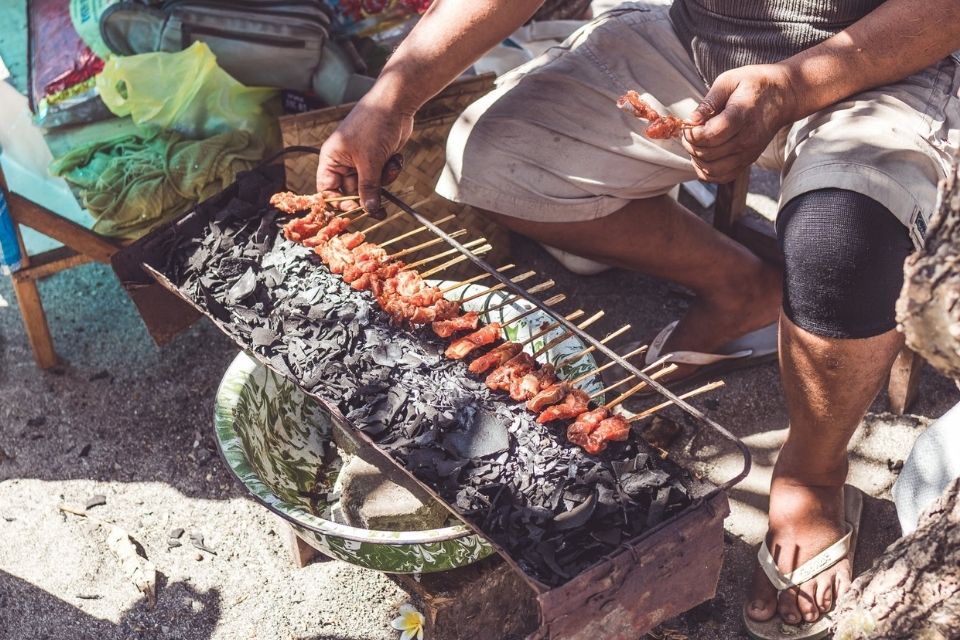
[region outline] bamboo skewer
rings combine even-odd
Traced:
[[[471,278],[455,283],[446,286],[440,289],[440,293],[445,294],[456,289],[476,282],[491,276],[487,273],[483,273]],[[502,273],[515,267],[517,265],[510,263],[495,270]],[[468,243],[463,245],[469,248],[468,245],[473,243]],[[444,252],[443,256],[450,252]],[[459,250],[453,249],[454,253]],[[479,241],[474,241],[475,243]]]
[[[468,259],[468,255],[461,255],[458,257],[450,260],[446,262],[420,274],[421,278],[426,278]],[[481,255],[493,249],[492,245],[486,244],[470,252],[474,255]]]
[[[502,301],[497,305],[488,309],[483,310],[484,313],[489,313],[503,308],[510,305],[524,298],[520,295],[516,295]],[[555,281],[551,279],[527,289],[527,293],[536,293],[550,289],[555,285]],[[490,291],[484,291],[481,295],[486,295]],[[472,298],[471,297],[460,302],[465,302]]]
[[[561,326],[561,322],[555,322],[550,324],[533,335],[526,340],[520,343],[523,346],[530,344],[541,337]],[[573,320],[582,316],[585,312],[582,310],[577,310],[565,316],[565,320]]]
[[[499,283],[497,285],[470,295],[458,301],[462,304],[499,290],[503,289],[506,285]],[[536,271],[529,271],[515,277],[510,281],[513,283],[517,283],[536,275]],[[500,307],[496,307],[486,311],[495,310]],[[516,300],[518,296],[513,299]]]
[[[636,378],[636,375],[630,375],[612,384],[601,391],[596,393],[592,397],[606,393],[627,383]],[[677,365],[671,364],[656,372],[650,375],[650,379],[657,380],[677,370]],[[647,385],[646,381],[638,384],[629,391],[635,393],[642,389]]]
[[[381,248],[398,241],[412,236],[418,234],[427,229],[427,226],[421,226],[412,230],[380,243],[378,244]],[[374,226],[382,225],[398,217],[406,215],[404,211],[398,214],[387,218]],[[453,213],[441,219],[434,222],[433,224],[438,225],[442,224],[456,217]],[[369,232],[369,228],[365,233]]]
[[[613,366],[618,363],[612,359],[611,361],[603,365],[585,373],[570,381],[569,384],[574,385]],[[644,345],[622,356],[625,361],[637,355],[644,353],[647,349],[647,345]]]
[[[501,324],[501,329],[528,316],[535,312],[540,311],[539,307],[531,307],[531,308],[506,321]],[[558,294],[544,301],[543,304],[547,306],[551,306],[560,302],[566,299],[566,294]]]
[[[324,198],[324,203],[335,202],[340,202],[350,200],[359,200],[359,195],[345,195],[341,196],[336,196],[328,198]]]
[[[596,350],[596,346],[590,346],[563,358],[554,365],[559,368],[564,363],[570,360],[574,360],[579,358]],[[608,335],[599,342],[605,345],[611,340],[626,332],[631,328],[631,324],[626,324]]]
[[[648,385],[647,381],[642,381],[605,405],[608,410],[625,400]],[[675,365],[671,365],[651,375],[651,379],[656,379],[670,373],[677,368]],[[670,355],[661,358],[647,367],[641,370],[644,374],[649,370],[663,365]]]
[[[404,216],[405,213],[401,211],[394,214],[376,223],[365,229],[361,230],[364,235],[366,235],[375,230],[391,222]]]
[[[459,253],[459,249],[451,249],[420,260],[418,261],[404,266],[401,271],[413,269],[427,263],[432,262],[455,253]],[[466,248],[472,248],[480,245],[486,242],[485,237],[462,244]]]
[[[392,260],[443,242],[444,242],[443,238],[438,237],[415,246],[397,252],[386,257],[385,260]],[[467,229],[462,229],[448,234],[452,238],[459,238],[467,233]]]
[[[565,331],[564,333],[545,344],[533,353],[533,357],[536,358],[558,344],[568,339],[573,333],[569,331]],[[578,328],[585,329],[604,316],[605,312],[601,310],[578,325]]]
[[[407,270],[415,268],[430,261],[451,255],[460,253],[459,249],[454,248],[434,255],[416,262],[404,266],[401,270]],[[480,238],[462,244],[466,248],[471,248],[487,241],[485,238]]]
[[[627,423],[633,423],[650,416],[671,405],[674,404],[673,400],[668,400],[646,410],[628,419]],[[684,400],[689,398],[715,389],[724,386],[724,381],[718,380],[683,394],[677,398]]]

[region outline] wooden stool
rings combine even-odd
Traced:
[[[768,223],[751,218],[745,218],[747,193],[749,185],[750,173],[749,168],[732,182],[719,185],[714,212],[714,226],[720,231],[748,247],[756,254],[772,262],[783,263],[774,228]],[[923,359],[907,347],[903,347],[891,369],[888,384],[889,410],[897,415],[904,415],[916,398],[919,382],[919,373],[923,365]]]
[[[109,264],[111,256],[121,247],[116,241],[98,234],[8,190],[3,171],[0,167],[0,188],[7,203],[14,225],[22,256],[22,268],[12,275],[13,286],[29,343],[38,366],[43,369],[52,368],[58,361],[37,285],[38,280],[64,270],[94,261]],[[20,230],[20,224],[29,227],[60,242],[64,246],[32,256],[27,254]]]

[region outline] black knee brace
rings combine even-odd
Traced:
[[[852,191],[837,189],[823,189],[802,194],[793,199],[780,211],[777,221],[779,244],[785,260],[783,307],[786,315],[794,324],[816,335],[835,338],[864,338],[878,335],[895,328],[895,303],[903,283],[903,263],[913,248],[907,230],[891,212],[873,199]]]

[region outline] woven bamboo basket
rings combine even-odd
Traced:
[[[446,138],[454,122],[464,109],[492,89],[495,77],[491,74],[458,80],[423,106],[416,116],[412,136],[403,149],[404,167],[400,177],[388,188],[433,220],[452,214],[458,217],[442,226],[447,230],[467,229],[461,241],[485,238],[494,248],[483,257],[494,264],[505,264],[510,256],[509,235],[506,230],[483,216],[474,208],[454,203],[437,195],[434,188],[445,163]],[[303,145],[319,147],[335,129],[352,108],[353,103],[280,118],[284,146]],[[315,193],[315,178],[318,160],[312,154],[291,154],[285,157],[287,188],[298,193]],[[395,236],[419,226],[411,219],[399,218],[380,232]],[[475,272],[472,267],[462,263],[444,271],[442,277],[447,278]],[[425,232],[395,244],[391,248],[401,249],[429,239]],[[411,254],[410,261],[428,256],[429,249],[421,253]],[[377,239],[382,241],[388,235],[378,235]]]

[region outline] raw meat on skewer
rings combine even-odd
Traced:
[[[577,416],[575,421],[568,426],[566,434],[568,441],[582,447],[586,446],[590,435],[608,416],[608,412],[603,406],[599,408],[584,412]]]
[[[484,326],[474,332],[455,341],[449,345],[445,351],[446,357],[461,360],[475,349],[492,343],[499,339],[502,326],[499,323],[495,322]]]
[[[538,423],[543,424],[555,420],[574,418],[588,410],[590,400],[589,395],[579,389],[574,388],[569,390],[565,397],[560,403],[547,407],[537,418]]]
[[[532,398],[527,401],[526,408],[530,411],[538,414],[547,407],[558,403],[564,399],[571,389],[570,384],[566,381],[560,381],[552,384],[540,391]]]
[[[467,330],[474,331],[477,329],[479,321],[479,315],[475,310],[449,320],[438,320],[432,324],[432,329],[436,335],[442,338],[447,338],[459,331],[463,331]]]
[[[555,368],[552,364],[548,363],[537,369],[530,372],[521,377],[516,377],[512,380],[509,391],[511,399],[520,402],[530,400],[542,390],[547,388],[556,382]]]
[[[635,90],[629,90],[617,100],[617,107],[621,109],[628,104],[632,109],[635,117],[650,121],[645,130],[645,135],[652,139],[669,139],[678,136],[684,128],[697,126],[688,120],[684,120],[672,115],[661,115],[641,98]]]
[[[618,415],[612,415],[605,419],[588,435],[586,444],[581,445],[588,454],[595,455],[603,451],[606,447],[608,442],[617,441],[626,441],[630,433],[630,426],[626,419]]]
[[[485,354],[478,357],[471,362],[468,368],[469,371],[476,374],[480,374],[485,372],[492,368],[501,366],[521,352],[524,346],[515,342],[505,342]]]
[[[273,206],[283,212],[291,215],[303,211],[308,211],[313,215],[324,214],[326,205],[325,197],[321,194],[301,195],[290,192],[280,192],[272,195],[269,202]]]
[[[486,386],[492,390],[496,390],[509,391],[511,384],[515,378],[522,377],[528,373],[536,369],[537,363],[529,353],[521,352],[499,367],[495,369],[486,377],[485,382]]]

